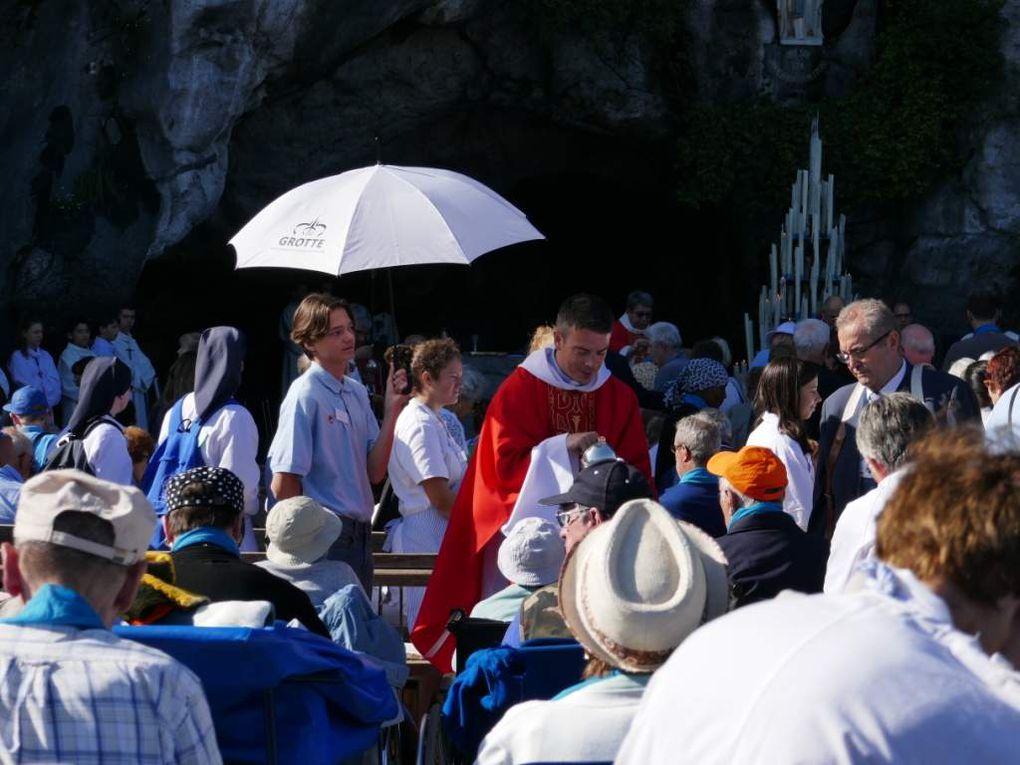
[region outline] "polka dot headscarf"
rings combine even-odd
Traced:
[[[200,467],[176,474],[168,479],[164,486],[166,512],[169,513],[181,507],[206,506],[224,506],[232,508],[239,513],[243,512],[244,506],[243,484],[235,474],[228,470],[217,467]],[[202,492],[192,491],[185,496],[184,492],[188,487],[198,483],[205,484],[205,488]]]

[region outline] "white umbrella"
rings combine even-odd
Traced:
[[[461,174],[441,169],[377,165],[306,183],[286,193],[268,205],[229,241],[237,255],[236,268],[276,267],[312,270],[335,275],[382,267],[435,263],[467,264],[486,252],[520,242],[545,238],[528,221],[523,213],[489,188]]]

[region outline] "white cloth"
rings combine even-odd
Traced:
[[[1002,658],[984,655],[976,638],[954,629],[946,605],[908,572],[875,562],[866,566],[865,589],[849,594],[808,596],[787,591],[772,601],[743,608],[708,624],[693,633],[654,676],[616,761],[620,765],[668,762],[715,763],[1015,763],[1020,739],[1020,697],[1017,674]]]
[[[585,392],[597,391],[612,375],[603,363],[593,380],[583,385],[569,379],[556,362],[554,348],[541,348],[528,355],[519,366],[547,384],[558,389]]]
[[[244,488],[244,505],[247,516],[258,513],[258,495],[260,475],[257,459],[259,436],[256,424],[252,416],[244,406],[234,403],[227,403],[215,412],[199,429],[198,444],[205,466],[222,468],[232,471],[241,481]],[[182,419],[193,419],[197,415],[194,392],[185,396],[182,406]],[[157,443],[161,443],[168,437],[171,414],[169,410],[163,419]]]
[[[161,651],[117,636],[105,629],[79,629],[63,626],[24,626],[0,624],[0,734],[0,763],[29,762],[78,762],[187,763],[191,765],[221,762],[210,712],[200,681],[193,672]]]
[[[1020,382],[1005,391],[993,407],[985,425],[988,441],[993,444],[1001,443],[1016,448],[1016,443],[1010,444],[1012,439],[1020,440]],[[1012,403],[1012,429],[1009,429],[1010,409]]]
[[[566,433],[548,438],[532,448],[529,466],[516,501],[507,522],[501,527],[504,536],[521,520],[528,517],[540,517],[555,524],[558,507],[541,505],[539,500],[567,492],[573,484],[576,471],[575,462],[566,448]]]
[[[864,561],[876,558],[874,554],[877,520],[904,473],[900,470],[889,474],[872,490],[846,505],[836,524],[832,540],[823,591],[831,594],[846,591],[856,568]]]
[[[32,386],[37,388],[45,394],[47,402],[50,408],[54,408],[60,403],[61,393],[60,378],[51,355],[43,349],[27,349],[27,356],[19,350],[15,350],[11,355],[8,362],[8,366],[15,389],[26,386]]]
[[[133,465],[127,447],[127,442],[121,425],[110,416],[105,416],[101,423],[93,427],[82,441],[87,461],[96,477],[126,486],[133,486]]]
[[[136,425],[148,431],[148,423],[146,394],[155,381],[155,370],[147,356],[143,353],[138,344],[130,334],[120,331],[112,342],[117,356],[121,360],[131,368],[132,374],[132,382],[133,400],[135,407]]]
[[[84,348],[69,342],[61,354],[58,363],[58,371],[60,379],[62,398],[62,408],[63,422],[66,424],[78,401],[79,395],[79,386],[72,371],[73,366],[82,359],[96,357],[91,348]]]
[[[647,683],[647,676],[618,675],[585,684],[562,698],[550,701],[530,701],[513,706],[484,739],[479,750],[476,765],[511,765],[516,763],[605,763],[613,761],[637,710]],[[675,762],[674,758],[667,757],[641,764]]]
[[[794,518],[800,528],[806,531],[812,509],[815,472],[814,464],[810,456],[806,455],[795,440],[780,431],[778,416],[766,411],[762,416],[762,421],[748,436],[746,445],[763,447],[772,451],[786,467],[788,482],[783,503],[783,510]]]
[[[466,468],[466,456],[441,418],[421,401],[412,398],[399,415],[395,424],[393,446],[389,457],[388,470],[392,488],[398,498],[401,515],[408,516],[430,508],[429,498],[421,484],[429,478],[444,478],[449,480],[451,489],[456,492]]]

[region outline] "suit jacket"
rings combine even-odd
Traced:
[[[716,540],[726,555],[735,608],[755,602],[772,598],[786,588],[811,594],[822,591],[829,546],[823,538],[807,534],[797,524],[791,516],[784,512],[768,512],[745,517],[733,523],[726,534]]]
[[[809,524],[809,533],[824,534],[826,529],[826,509],[825,494],[829,454],[845,408],[856,383],[842,387],[825,400],[822,407],[819,446],[819,453],[814,492],[814,505]],[[847,421],[845,438],[833,470],[832,485],[836,520],[847,503],[861,496],[874,487],[874,482],[863,477],[861,471],[861,456],[856,445],[856,428],[860,414],[867,402],[866,396],[861,396],[853,417]],[[925,366],[922,373],[922,389],[926,406],[934,412],[942,411],[951,397],[955,399],[955,421],[980,420],[979,405],[968,385],[957,378]],[[912,368],[908,362],[905,374],[897,390],[910,393]]]

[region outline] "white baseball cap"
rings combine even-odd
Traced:
[[[42,472],[22,484],[14,526],[14,544],[29,541],[46,542],[88,553],[121,565],[132,565],[144,557],[156,525],[156,515],[146,496],[136,488],[103,480],[78,470],[67,469]],[[110,522],[114,530],[114,542],[111,546],[53,529],[55,520],[65,512],[89,513]]]

